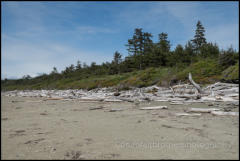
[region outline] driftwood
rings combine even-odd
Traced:
[[[198,112],[205,113],[209,113],[213,111],[219,111],[219,109],[213,108],[192,108],[187,111],[189,112]]]
[[[174,115],[179,116],[201,116],[201,113],[196,113],[192,114],[186,113],[177,113]]]
[[[196,83],[194,81],[192,78],[192,76],[190,72],[189,74],[189,80],[192,85],[196,88],[199,93],[200,94],[204,93],[203,92],[200,86]]]
[[[139,109],[141,110],[150,110],[163,109],[167,109],[167,106],[157,106],[153,107],[143,107]]]
[[[211,111],[211,114],[216,115],[228,115],[235,116],[239,116],[239,112],[230,112],[216,111]]]

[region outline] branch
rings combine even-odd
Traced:
[[[194,81],[192,78],[192,76],[190,72],[189,75],[189,80],[192,85],[197,89],[198,93],[202,94],[203,92],[200,86],[196,83]]]

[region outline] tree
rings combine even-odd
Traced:
[[[120,64],[122,61],[121,57],[123,56],[117,51],[114,53],[114,55],[112,63],[112,68],[113,72],[111,72],[115,74],[120,73]]]
[[[159,41],[158,45],[161,51],[165,53],[170,51],[170,41],[166,40],[168,39],[168,34],[163,32],[159,34]]]
[[[205,36],[204,34],[205,30],[203,26],[200,21],[198,21],[196,27],[197,27],[195,31],[195,35],[193,40],[190,41],[192,41],[194,46],[194,51],[195,49],[196,53],[200,53],[199,52],[200,47],[202,47],[202,45],[206,44],[206,38],[203,36]]]
[[[86,62],[83,63],[83,67],[84,69],[88,68],[88,64],[87,66]]]
[[[203,58],[211,57],[212,58],[218,58],[220,51],[219,53],[219,49],[217,45],[218,44],[207,43],[205,44],[203,44],[200,49],[200,56]]]
[[[71,72],[74,72],[75,68],[73,64],[71,64],[69,68],[70,73]]]
[[[81,70],[82,69],[81,62],[79,60],[77,61],[76,70]]]
[[[154,45],[153,48],[153,56],[155,60],[154,61],[154,66],[166,66],[167,64],[168,59],[170,50],[170,41],[167,40],[168,36],[168,34],[163,32],[158,35],[159,37],[159,42]]]
[[[52,70],[51,74],[57,74],[58,72],[56,67],[53,67],[53,72]]]
[[[197,60],[195,56],[194,58],[194,49],[193,45],[191,41],[188,41],[186,45],[185,46],[185,51],[186,55],[190,58],[190,63],[192,63],[196,61]]]
[[[143,34],[143,54],[146,55],[144,54],[149,54],[150,53],[153,46],[153,41],[150,39],[153,37],[151,33],[145,32]]]
[[[113,62],[115,65],[119,65],[121,63],[122,59],[121,58],[122,56],[117,50],[114,54]]]
[[[149,51],[149,45],[152,44],[152,40],[151,39],[152,35],[149,33],[144,33],[142,30],[142,28],[136,28],[133,36],[132,39],[130,39],[128,40],[128,44],[126,46],[129,48],[127,49],[130,56],[134,56],[133,57],[136,63],[136,68],[139,68],[141,71],[143,64],[143,56],[148,49]]]
[[[230,66],[235,65],[237,63],[239,54],[238,53],[234,51],[232,47],[231,47],[226,51],[222,51],[222,52],[219,57],[219,63],[222,68],[225,69]]]
[[[31,76],[29,75],[24,75],[22,78],[22,79],[27,80],[31,79]]]

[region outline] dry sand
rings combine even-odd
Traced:
[[[182,112],[191,107],[208,107],[208,104],[198,103],[187,105],[171,105],[166,102],[160,102],[142,103],[138,106],[127,102],[118,102],[114,103],[106,102],[97,102],[89,103],[76,100],[57,100],[39,101],[44,98],[14,97],[10,97],[2,96],[1,111],[1,159],[239,159],[239,116],[213,116],[208,113],[197,116],[175,116],[175,113]],[[140,107],[153,106],[158,106],[160,105],[167,105],[169,109],[151,110],[139,110]],[[110,112],[111,108],[121,108],[125,110],[120,111]],[[89,110],[92,107],[99,107],[101,106],[105,107],[101,109]],[[236,107],[235,111],[239,111]],[[216,108],[212,105],[211,108]]]

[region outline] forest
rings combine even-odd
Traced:
[[[126,47],[128,54],[125,58],[117,50],[113,55],[113,60],[110,62],[104,62],[98,66],[95,61],[88,65],[84,62],[77,60],[76,65],[72,64],[64,69],[63,71],[58,71],[56,67],[48,74],[43,74],[33,78],[28,75],[24,76],[20,79],[15,80],[11,79],[7,79],[1,80],[2,91],[8,90],[25,89],[90,89],[102,87],[116,86],[120,89],[127,89],[130,87],[142,87],[155,84],[161,86],[169,86],[181,82],[187,81],[188,72],[191,72],[195,81],[201,84],[210,84],[218,81],[225,82],[238,83],[239,79],[239,51],[234,50],[231,46],[227,49],[220,49],[216,43],[208,42],[205,37],[205,29],[199,20],[196,25],[195,33],[194,37],[183,46],[179,44],[174,50],[171,50],[171,43],[168,39],[168,34],[164,32],[159,33],[157,42],[152,41],[153,36],[150,32],[146,32],[141,28],[134,29],[133,36],[127,40]]]

